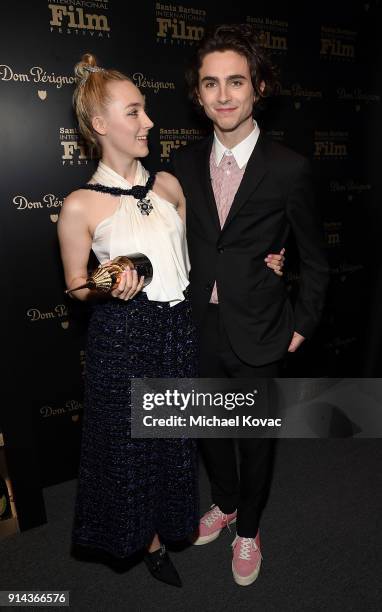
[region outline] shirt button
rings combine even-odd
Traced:
[[[218,251],[220,254],[224,252],[224,247],[220,247],[219,246]]]
[[[228,150],[227,149],[225,153],[227,156],[231,156],[233,155],[232,151]]]

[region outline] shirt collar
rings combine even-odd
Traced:
[[[247,163],[253,151],[258,139],[260,132],[257,122],[253,119],[254,128],[252,132],[243,140],[231,149],[229,149],[220,142],[215,131],[214,136],[214,152],[216,165],[219,165],[223,156],[226,152],[231,153],[234,157],[237,164],[240,169]]]

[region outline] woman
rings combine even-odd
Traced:
[[[59,218],[58,231],[66,284],[70,289],[85,282],[90,251],[94,251],[101,265],[117,256],[141,252],[149,257],[153,265],[153,280],[145,287],[135,271],[125,271],[109,299],[94,300],[88,335],[85,388],[85,404],[80,464],[73,532],[73,543],[107,550],[117,557],[125,557],[139,550],[145,550],[144,559],[152,575],[166,583],[181,586],[181,581],[159,537],[170,540],[182,540],[196,529],[199,521],[195,440],[180,439],[132,439],[130,433],[130,377],[197,377],[197,351],[189,301],[186,295],[189,267],[185,233],[185,201],[179,182],[165,171],[151,177],[138,160],[148,154],[147,135],[153,124],[146,113],[144,98],[129,78],[117,71],[99,68],[93,55],[86,54],[75,68],[77,79],[74,102],[81,134],[101,154],[98,168],[89,183],[66,198]],[[72,295],[82,300],[97,297],[94,291],[83,289]],[[267,263],[280,275],[283,257],[277,256]],[[145,186],[145,196],[134,197],[129,190],[136,185]]]

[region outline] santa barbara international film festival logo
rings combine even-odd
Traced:
[[[52,223],[56,223],[58,220],[59,212],[63,203],[63,199],[52,193],[48,193],[41,196],[39,199],[35,200],[24,194],[17,194],[12,199],[12,203],[16,211],[21,211],[17,214],[25,215],[34,214],[38,211],[43,210],[49,214],[49,218]],[[42,213],[36,213],[39,214],[44,214]]]
[[[68,311],[66,304],[58,304],[47,308],[32,306],[26,310],[26,315],[27,321],[34,325],[47,324],[45,323],[54,321],[60,325],[62,329],[66,330],[69,328]]]
[[[202,139],[206,135],[204,131],[198,128],[159,128],[160,146],[160,159],[162,163],[168,163],[170,160],[170,155],[172,150],[196,141]]]
[[[342,234],[343,226],[342,221],[336,221],[328,221],[324,222],[324,229],[326,241],[327,246],[332,248],[341,246],[342,240]]]
[[[259,42],[261,46],[273,53],[280,54],[285,54],[288,49],[288,22],[284,20],[265,17],[247,16],[246,19],[247,23],[251,24],[257,32],[259,38]]]
[[[83,140],[77,128],[69,127],[71,128],[63,127],[59,127],[59,135],[61,150],[61,155],[62,165],[67,165],[71,166],[76,165],[87,165],[90,159],[92,159],[91,151]]]
[[[157,3],[156,1],[155,6],[156,40],[158,43],[172,45],[192,45],[201,39],[204,33],[207,14],[204,9],[185,7],[181,5]]]
[[[316,130],[314,134],[314,159],[319,160],[345,160],[348,156],[348,149],[349,133],[346,131],[322,131]]]
[[[320,58],[328,60],[349,60],[351,61],[355,59],[355,44],[357,36],[357,32],[352,30],[345,29],[334,26],[323,26],[321,28],[320,51]]]
[[[45,101],[48,95],[47,87],[53,87],[58,90],[63,88],[63,86],[72,86],[75,81],[74,75],[63,75],[48,71],[42,66],[34,66],[20,70],[13,66],[5,64],[0,64],[0,81],[7,83],[16,83],[22,85],[20,86],[36,85],[36,92],[40,100]]]
[[[107,14],[106,14],[110,7],[110,0],[48,0],[49,22],[51,32],[54,33],[78,36],[86,36],[96,38],[110,38],[110,34],[111,30]]]
[[[272,129],[266,131],[267,135],[273,140],[281,143],[285,142],[286,135],[285,130],[279,129]]]

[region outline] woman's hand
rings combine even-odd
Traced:
[[[121,274],[118,286],[110,292],[112,296],[126,301],[133,298],[138,292],[142,290],[144,281],[144,275],[139,280],[137,272],[134,268],[134,270],[127,269]]]
[[[119,284],[109,293],[113,297],[118,298],[126,301],[132,298],[143,288],[144,280],[144,275],[138,280],[138,275],[136,270],[131,270],[127,267],[121,274],[119,278]],[[104,267],[109,265],[109,264],[113,263],[113,260],[107,260],[102,263],[99,267]]]
[[[284,265],[285,259],[284,255],[285,251],[284,247],[280,252],[280,254],[271,254],[267,256],[264,260],[266,262],[267,266],[273,269],[274,273],[280,276],[284,275],[282,270]]]

